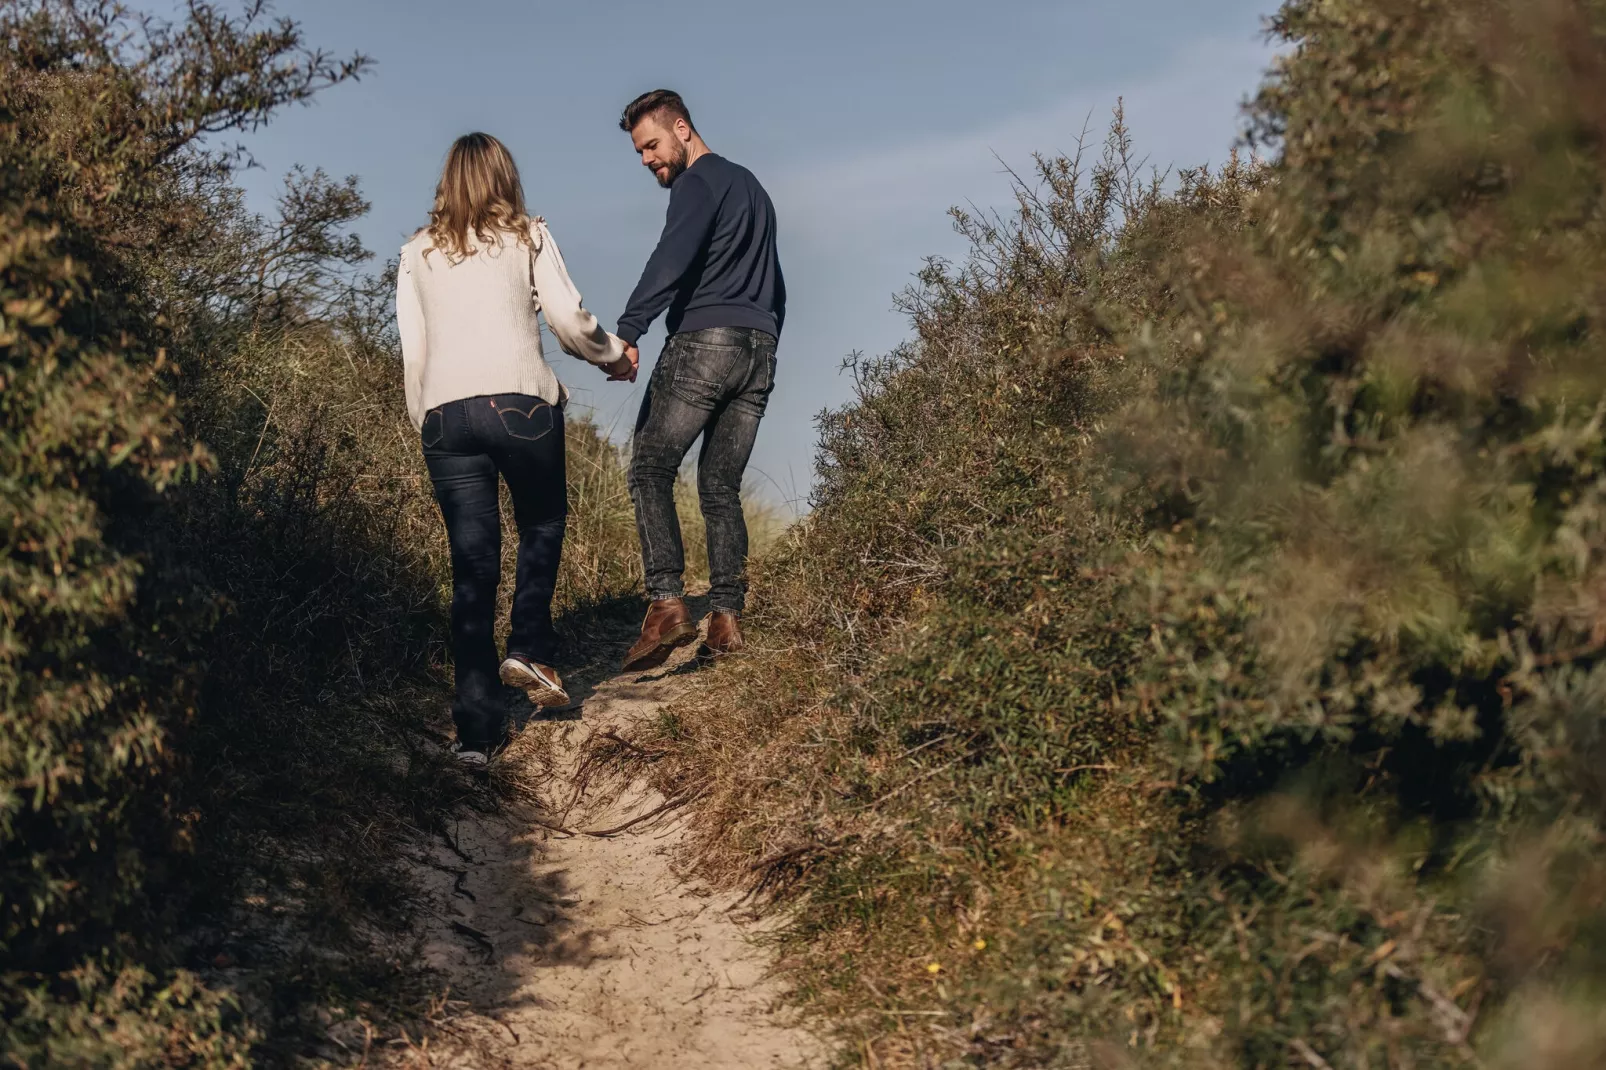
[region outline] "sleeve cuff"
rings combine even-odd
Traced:
[[[636,346],[642,332],[632,327],[627,326],[621,323],[616,330],[615,334],[629,345]]]

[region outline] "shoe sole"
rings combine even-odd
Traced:
[[[534,705],[545,708],[566,705],[572,700],[564,689],[552,687],[536,674],[520,666],[503,664],[499,674],[501,681],[506,685],[523,689]]]
[[[698,636],[698,626],[693,622],[687,621],[661,636],[656,646],[631,659],[626,660],[622,667],[624,672],[632,672],[655,668],[663,664],[674,650],[695,641]]]
[[[484,776],[488,774],[491,756],[483,751],[464,751],[455,746],[449,753],[458,768],[477,776]]]

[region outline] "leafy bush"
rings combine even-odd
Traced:
[[[194,2],[176,24],[136,17],[112,4],[12,0],[0,8],[0,504],[0,1056],[4,1065],[235,1065],[323,1054],[329,1015],[385,1026],[424,1007],[430,982],[413,958],[400,846],[439,827],[466,790],[439,747],[446,726],[441,592],[449,588],[443,532],[402,401],[386,279],[360,273],[368,254],[346,229],[368,208],[354,181],[293,171],[273,220],[250,214],[230,178],[237,156],[208,145],[364,68],[304,47],[296,27],[248,4],[239,15]],[[579,493],[562,599],[571,609],[606,603],[632,590],[633,535],[605,496]],[[621,482],[615,450],[588,423],[571,421],[571,460],[580,486]]]
[[[816,512],[785,548],[760,566],[759,654],[671,713],[647,748],[667,789],[710,793],[698,827],[704,865],[795,905],[785,938],[817,1007],[837,1015],[868,1065],[1581,1066],[1601,1061],[1602,900],[1599,561],[1603,384],[1598,339],[1603,160],[1596,107],[1606,66],[1603,12],[1587,1],[1293,0],[1273,20],[1287,50],[1250,109],[1255,140],[1276,162],[1183,173],[1173,189],[1136,177],[1120,116],[1101,161],[1045,160],[1013,219],[957,218],[976,248],[965,265],[932,264],[910,302],[917,341],[860,372],[858,401],[824,421]]]
[[[162,897],[151,895],[182,828],[171,822],[163,777],[172,770],[174,733],[195,715],[202,679],[200,650],[218,609],[210,591],[161,544],[165,490],[207,464],[208,454],[185,439],[176,416],[165,327],[141,298],[136,256],[183,226],[183,205],[171,201],[175,157],[205,132],[240,128],[352,71],[303,52],[289,29],[253,29],[202,7],[184,30],[152,26],[137,57],[119,57],[115,12],[13,3],[4,9],[4,77],[0,79],[0,209],[5,215],[3,445],[7,530],[0,601],[6,629],[0,663],[5,699],[0,746],[0,827],[6,862],[0,879],[6,1048],[15,1062],[73,1062],[41,1024],[92,993],[96,975],[129,994],[148,987],[136,968],[121,966]],[[153,100],[144,95],[158,78],[189,73],[194,80]],[[221,1041],[195,1053],[204,1062],[237,1058],[239,1044]],[[215,999],[179,1000],[206,1009]]]

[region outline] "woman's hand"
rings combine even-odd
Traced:
[[[607,382],[636,382],[636,363],[627,355],[616,360],[610,365],[602,365],[602,369],[607,375]]]

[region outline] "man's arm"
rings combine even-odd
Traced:
[[[673,184],[664,230],[618,323],[617,335],[633,347],[653,320],[669,306],[681,281],[707,241],[714,222],[716,203],[708,184],[696,175],[685,173]]]
[[[776,304],[777,336],[783,327],[785,318],[787,295],[784,273],[777,258],[776,267]]]

